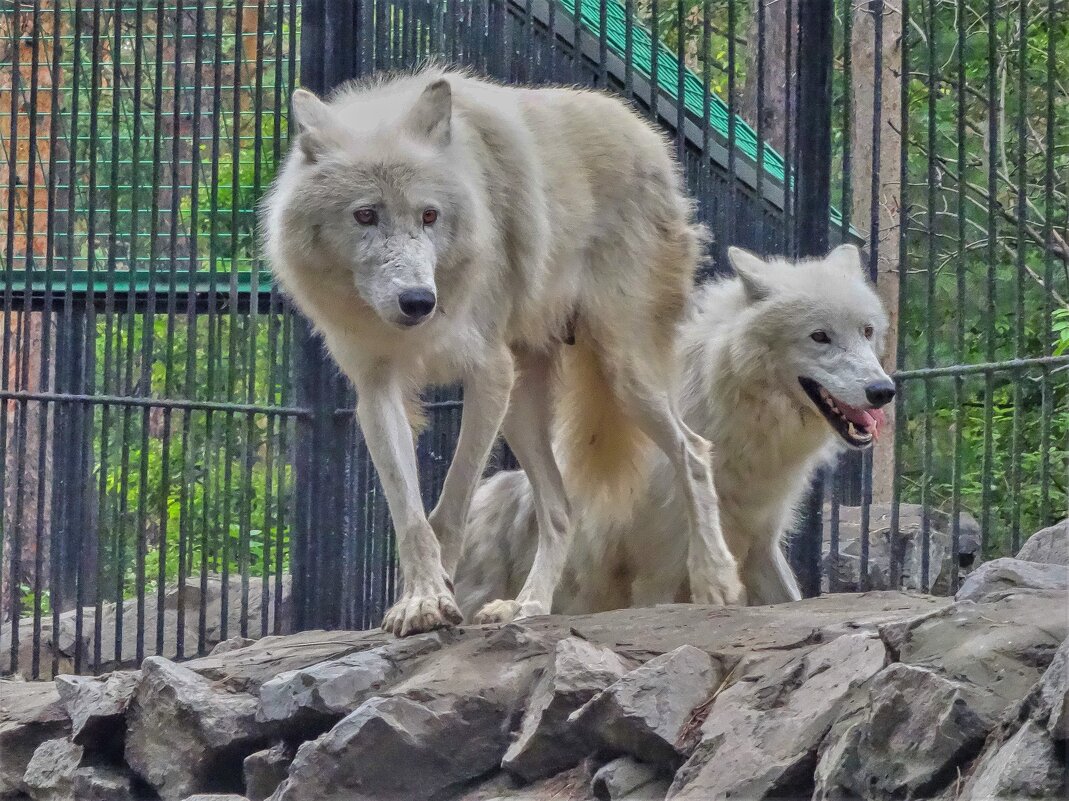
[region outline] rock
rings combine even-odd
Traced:
[[[591,783],[591,789],[595,797],[601,801],[620,801],[620,799],[638,799],[640,790],[645,789],[644,796],[662,799],[667,788],[667,782],[661,779],[657,768],[629,757],[620,757],[602,766],[595,774]]]
[[[955,769],[979,752],[992,724],[972,708],[958,686],[931,671],[902,664],[892,664],[870,682],[866,707],[859,723],[840,731],[838,742],[827,742],[816,771],[817,781],[814,799],[839,799],[859,796],[872,799],[929,798],[938,795],[956,775]]]
[[[295,755],[295,749],[285,742],[279,742],[270,748],[250,755],[243,761],[243,771],[246,794],[251,801],[263,801],[272,795],[287,776],[288,769]]]
[[[84,749],[67,738],[61,738],[43,742],[36,750],[28,764],[24,775],[23,782],[29,793],[36,801],[65,801],[72,798],[74,776],[81,764],[84,754]]]
[[[256,640],[247,637],[239,636],[234,636],[220,642],[210,651],[210,656],[216,656],[247,647],[253,644]]]
[[[516,785],[517,780],[513,775],[503,771],[495,774],[487,779],[478,781],[458,796],[450,796],[451,801],[549,801],[591,801],[590,781],[591,777],[587,764],[576,767],[559,773],[552,777],[521,786]]]
[[[222,627],[222,601],[224,586],[221,576],[211,574],[205,579],[203,593],[199,574],[187,578],[182,594],[176,583],[167,588],[162,611],[164,622],[163,656],[177,658],[178,632],[182,630],[185,646],[183,657],[194,655],[200,634],[198,630],[201,607],[205,609],[206,628],[204,634],[206,647],[210,649],[224,639],[240,633],[242,606],[242,576],[231,574],[226,585],[229,600],[226,631]],[[120,607],[113,603],[103,603],[99,624],[103,647],[101,670],[107,671],[136,666],[138,637],[140,632],[146,653],[154,650],[159,606],[157,593],[146,593],[144,627],[138,631],[138,599],[128,599]],[[78,610],[72,609],[59,614],[59,629],[54,632],[52,616],[42,618],[40,638],[40,678],[50,679],[53,657],[59,664],[59,673],[73,673],[75,652],[80,646],[83,655],[92,654],[97,625],[96,608],[90,606],[81,608],[82,628],[80,641],[77,635]],[[249,576],[247,631],[250,637],[257,637],[263,629],[263,585],[261,577]],[[30,679],[34,629],[33,617],[20,619],[18,673]],[[280,631],[289,633],[291,626],[291,578],[286,576],[282,579],[281,618],[278,622]],[[0,632],[0,673],[12,673],[10,655],[10,626],[4,626]],[[274,631],[277,590],[273,577],[268,586],[267,631]],[[122,612],[120,658],[116,660],[114,648],[120,608]],[[179,607],[183,610],[183,625],[179,626]]]
[[[27,766],[39,746],[46,741],[64,737],[70,733],[70,723],[53,682],[31,682],[0,680],[0,798],[14,797],[25,790],[23,779]]]
[[[643,761],[671,765],[680,757],[677,744],[695,709],[709,698],[721,680],[721,670],[707,653],[687,644],[655,658],[618,680],[574,713],[569,719],[608,750],[632,755]]]
[[[817,749],[852,691],[883,670],[887,653],[881,640],[872,633],[843,635],[800,655],[787,653],[756,660],[740,672],[738,680],[717,696],[700,730],[700,742],[684,766],[677,772],[668,797],[677,799],[743,798],[751,800],[793,795],[809,783],[817,760]]]
[[[996,593],[1017,589],[1051,590],[1062,591],[1069,589],[1069,567],[1062,565],[1023,561],[1019,559],[1007,558],[1000,558],[982,565],[963,582],[956,596],[956,600],[981,600]]]
[[[1064,609],[1069,601],[1065,592],[1016,591],[997,594],[979,603],[959,602],[936,612],[899,623],[880,626],[880,634],[898,660],[906,664],[926,668],[954,681],[974,709],[994,720],[1028,694],[1040,679],[1061,643],[1069,636],[1069,616],[1050,613],[1054,609]]]
[[[432,633],[390,642],[373,649],[361,651],[299,669],[282,673],[260,686],[260,719],[267,721],[288,721],[295,726],[324,730],[357,708],[368,698],[382,691],[401,678],[402,672],[398,665],[441,648],[443,642],[452,638],[449,633]]]
[[[82,767],[75,772],[73,787],[73,801],[143,801],[146,795],[135,791],[131,776],[126,772],[112,767],[100,766]]]
[[[988,801],[995,799],[1060,799],[1065,797],[1065,764],[1048,732],[1033,721],[1027,721],[1015,734],[992,754],[981,759],[973,778],[961,796],[962,801]]]
[[[189,795],[184,801],[250,801],[244,796],[229,793],[219,794],[202,794]]]
[[[289,777],[272,797],[272,801],[415,801],[432,798],[446,789],[497,768],[505,746],[500,713],[488,704],[475,699],[453,705],[439,701],[426,704],[404,697],[372,698],[321,737],[300,747],[290,768]]]
[[[1037,718],[1046,720],[1046,728],[1053,739],[1057,741],[1069,741],[1069,637],[1061,645],[1036,688],[1034,705]]]
[[[1069,565],[1069,517],[1056,524],[1036,532],[1024,543],[1016,555],[1016,559],[1046,564]]]
[[[118,672],[99,677],[61,675],[56,678],[56,689],[71,721],[73,742],[84,746],[92,741],[99,742],[113,733],[122,729],[126,711],[137,685],[141,679],[140,671],[128,672]]]
[[[553,775],[578,763],[587,752],[582,739],[568,723],[568,717],[596,694],[627,673],[631,666],[609,649],[598,647],[576,637],[568,637],[557,643],[553,663],[532,692],[518,735],[504,756],[502,767],[530,782]]]
[[[870,504],[869,511],[869,537],[868,588],[874,590],[922,590],[922,554],[923,507],[916,504],[899,504],[898,537],[891,543],[891,504]],[[861,587],[861,507],[839,506],[839,547],[836,559],[830,554],[831,531],[831,508],[824,507],[824,518],[822,591],[858,592]],[[929,511],[929,591],[936,595],[951,595],[952,521],[948,514],[934,509]],[[964,512],[959,516],[959,549],[958,566],[959,578],[966,576],[978,565],[982,557],[980,527],[972,516]],[[892,552],[898,553],[902,568],[901,581],[894,587],[889,577]],[[837,576],[837,584],[830,581],[831,575]]]
[[[142,665],[143,678],[137,688],[129,708],[125,758],[131,768],[156,789],[163,801],[178,801],[198,791],[241,787],[241,759],[266,745],[274,727],[256,720],[257,701],[253,696],[219,691],[206,679],[161,657],[148,657]]]

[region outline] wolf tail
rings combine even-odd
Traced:
[[[624,521],[629,517],[642,486],[646,451],[652,445],[624,408],[612,386],[603,355],[589,337],[579,330],[574,344],[561,348],[557,394],[555,450],[574,511],[605,523]],[[576,499],[582,499],[581,510],[574,507]]]

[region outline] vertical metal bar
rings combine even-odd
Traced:
[[[927,252],[925,304],[925,366],[934,367],[935,343],[936,235],[935,231],[936,211],[937,164],[936,117],[937,110],[935,20],[934,2],[928,0],[926,4],[925,34],[927,41],[927,194],[926,236]],[[923,379],[924,413],[921,499],[921,566],[920,589],[926,592],[930,585],[930,554],[932,489],[933,433],[932,419],[934,412],[930,379]]]
[[[650,5],[650,93],[650,118],[654,125],[658,124],[658,102],[660,94],[659,75],[659,58],[661,46],[659,24],[659,5],[658,0],[651,0]]]
[[[1025,310],[1024,304],[1026,259],[1027,183],[1028,174],[1026,157],[1028,90],[1027,84],[1029,8],[1027,0],[1019,0],[1018,7],[1019,40],[1017,44],[1018,70],[1016,137],[1017,135],[1017,198],[1015,307],[1013,352],[1015,359],[1024,356]],[[1022,425],[1021,415],[1023,406],[1022,383],[1026,378],[1021,374],[1013,374],[1013,410],[1011,436],[1011,509],[1010,554],[1016,554],[1021,545],[1021,503],[1022,481],[1021,449]]]
[[[798,20],[798,74],[799,92],[797,137],[798,145],[798,196],[797,217],[799,254],[803,256],[821,256],[827,251],[829,233],[831,174],[831,122],[832,116],[831,73],[833,57],[833,0],[810,0]],[[814,479],[807,510],[808,514],[799,550],[803,594],[807,596],[819,595],[822,529],[821,512],[824,477],[819,473]]]
[[[956,156],[958,177],[956,213],[957,221],[956,286],[956,306],[959,311],[956,317],[955,346],[955,363],[962,364],[965,358],[966,258],[966,218],[964,181],[966,172],[965,150],[966,66],[965,48],[966,44],[965,0],[957,0],[957,90],[956,129],[957,145]],[[963,428],[965,423],[964,406],[964,377],[954,376],[954,397],[955,411],[951,513],[951,557],[948,593],[953,594],[958,590],[959,574]]]
[[[686,118],[685,93],[686,61],[686,35],[684,23],[686,11],[683,0],[677,0],[675,17],[677,42],[676,53],[676,118],[674,122],[676,146],[676,156],[681,165],[685,165],[686,147],[685,122]]]
[[[908,282],[907,264],[908,228],[911,211],[909,203],[909,178],[908,161],[909,149],[910,25],[910,0],[902,0],[901,43],[900,104],[901,109],[899,165],[900,169],[899,204],[900,210],[898,271],[899,275],[898,308],[900,312],[906,308],[906,294]],[[896,385],[894,445],[892,487],[892,501],[889,536],[891,545],[888,571],[890,586],[899,586],[902,568],[900,555],[895,545],[900,539],[900,513],[902,486],[902,454],[905,438],[905,392],[907,388],[900,380]],[[905,353],[905,326],[900,324],[897,331],[896,372],[903,370]]]
[[[996,145],[999,140],[999,131],[998,56],[997,40],[998,4],[995,0],[989,0],[987,10],[988,73],[987,77],[988,111],[987,196],[992,199],[988,204],[987,233],[987,255],[985,356],[989,362],[995,361],[996,343],[996,278],[998,225],[997,190],[998,179]],[[981,557],[986,558],[992,535],[991,485],[994,472],[993,419],[994,405],[994,374],[989,372],[985,376],[984,411],[984,437],[980,531],[981,535]]]

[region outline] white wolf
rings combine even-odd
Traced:
[[[726,538],[740,568],[749,603],[762,604],[799,599],[799,588],[783,554],[780,542],[813,470],[842,447],[868,448],[885,417],[880,409],[894,397],[894,385],[879,364],[888,322],[885,311],[864,273],[857,248],[845,244],[823,259],[791,264],[777,258],[768,262],[735,247],[728,253],[738,277],[715,281],[697,291],[681,333],[684,382],[681,404],[687,424],[712,442],[716,488]],[[686,514],[666,459],[651,452],[645,478],[646,488],[629,516],[605,520],[598,510],[587,510],[580,495],[570,495],[577,530],[552,611],[574,614],[692,599],[684,566],[687,542],[677,534],[686,524]],[[477,489],[468,525],[469,535],[458,571],[456,589],[463,609],[478,607],[485,599],[509,595],[533,563],[534,517],[530,485],[522,471],[509,471],[492,476]]]
[[[358,389],[357,415],[383,486],[397,533],[403,597],[386,615],[383,627],[402,636],[461,621],[449,581],[460,552],[471,499],[500,428],[528,474],[538,535],[532,569],[514,600],[490,604],[476,619],[499,620],[548,611],[571,537],[568,504],[557,458],[566,466],[579,494],[611,499],[630,490],[626,480],[645,435],[663,449],[675,469],[690,534],[686,558],[693,593],[708,603],[735,603],[743,596],[737,568],[722,536],[706,441],[685,426],[672,398],[675,337],[700,255],[702,236],[663,138],[618,100],[586,90],[509,88],[436,68],[343,88],[327,103],[300,89],[293,94],[292,110],[301,132],[265,204],[262,220],[268,256],[281,284],[323,335],[334,358]],[[458,444],[439,502],[428,518],[422,509],[412,434],[405,416],[421,386],[462,381],[465,403]],[[566,411],[559,423],[568,447],[554,452],[550,440],[555,396]]]

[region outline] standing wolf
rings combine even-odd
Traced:
[[[548,611],[570,541],[569,507],[557,458],[576,484],[568,490],[610,504],[635,488],[630,483],[644,434],[661,448],[674,468],[690,531],[686,559],[693,595],[708,603],[735,603],[743,596],[736,565],[722,536],[706,441],[687,428],[673,403],[675,336],[699,257],[701,235],[663,139],[619,102],[603,94],[565,89],[506,88],[454,72],[435,70],[344,88],[326,104],[302,89],[293,93],[292,110],[301,132],[264,206],[263,226],[270,262],[280,282],[325,338],[330,351],[358,390],[357,416],[384,489],[397,534],[404,594],[384,619],[384,628],[402,636],[460,622],[449,580],[460,553],[471,497],[500,428],[530,478],[537,543],[532,569],[514,601],[494,599],[476,617],[483,622]],[[405,417],[421,387],[460,380],[466,400],[459,438],[439,502],[427,519],[421,505],[412,432]],[[549,437],[559,423],[563,445],[554,452]],[[554,423],[554,400],[565,412]]]
[[[887,326],[886,315],[862,268],[857,249],[846,244],[821,260],[791,264],[778,260],[767,262],[734,247],[728,253],[738,277],[716,281],[698,291],[680,335],[685,377],[681,405],[688,425],[711,441],[718,498],[727,541],[739,564],[749,603],[762,604],[799,599],[799,588],[781,550],[781,540],[814,469],[843,447],[867,448],[884,420],[881,408],[894,397],[894,385],[879,364]],[[553,605],[554,611],[575,614],[690,599],[685,569],[686,541],[677,533],[686,526],[685,506],[672,480],[670,464],[652,453],[645,479],[647,487],[628,518],[618,514],[609,520],[575,493],[570,496],[577,523],[566,571]],[[476,493],[469,522],[469,536],[457,574],[457,593],[464,609],[507,593],[526,573],[532,560],[534,523],[531,487],[522,471],[510,471],[491,477]]]

